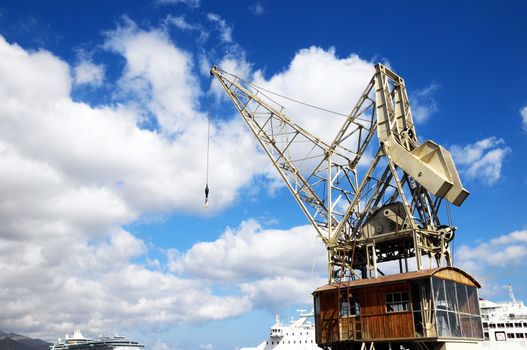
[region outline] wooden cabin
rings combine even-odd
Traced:
[[[434,269],[326,285],[313,292],[315,309],[316,343],[323,347],[339,348],[338,344],[354,342],[374,342],[387,343],[396,341],[429,343],[451,341],[471,342],[482,340],[483,336],[477,290],[480,286],[476,280],[464,271],[453,267],[443,267]]]

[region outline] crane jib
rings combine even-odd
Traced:
[[[372,78],[349,115],[335,112],[290,98],[244,80],[215,66],[209,72],[218,80],[300,207],[328,249],[328,277],[330,282],[359,277],[366,278],[377,277],[384,263],[398,260],[400,272],[409,271],[408,259],[415,259],[416,270],[422,270],[425,262],[433,263],[440,267],[452,265],[450,243],[454,236],[455,227],[443,224],[443,202],[449,202],[457,206],[461,205],[470,193],[463,187],[451,155],[446,149],[430,140],[419,144],[404,80],[382,64],[375,64]],[[270,95],[313,108],[345,116],[345,120],[331,142],[324,141],[322,137],[293,122],[286,114],[284,106],[272,99]],[[372,141],[376,135],[377,143]]]

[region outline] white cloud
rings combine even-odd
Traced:
[[[522,125],[524,130],[527,131],[527,106],[524,106],[524,107],[520,109],[520,113],[522,117]]]
[[[238,77],[244,80],[252,79],[253,71],[253,65],[247,61],[243,53],[240,55],[236,55],[228,54],[219,62],[218,66],[225,71]],[[222,90],[218,90],[218,94],[221,94],[221,98],[227,94]]]
[[[373,65],[354,54],[344,58],[339,58],[334,49],[325,50],[318,47],[312,47],[298,51],[287,69],[266,79],[263,72],[259,70],[254,73],[253,80],[255,84],[288,97],[307,102],[313,105],[327,108],[334,111],[346,114],[352,110],[374,73]],[[285,100],[278,97],[272,96],[279,103],[283,105],[289,118],[306,129],[327,142],[331,142],[344,122],[344,117],[332,115]]]
[[[320,269],[325,263],[325,251],[307,226],[282,232],[262,229],[255,223],[243,225],[239,232],[229,231],[215,242],[197,244],[179,260],[181,274],[197,279],[185,279],[176,274],[164,271],[161,263],[148,257],[149,249],[146,244],[120,227],[148,213],[175,211],[202,211],[202,184],[197,181],[204,173],[204,161],[195,154],[205,154],[205,143],[206,118],[198,109],[196,99],[201,93],[192,72],[191,56],[171,43],[163,32],[154,30],[144,32],[130,22],[124,26],[107,33],[106,47],[124,57],[126,63],[120,87],[146,101],[147,111],[159,118],[160,132],[137,127],[142,119],[141,111],[133,106],[121,104],[96,108],[72,100],[69,66],[49,52],[41,51],[31,53],[0,39],[0,70],[7,78],[2,80],[1,99],[9,102],[0,106],[0,162],[5,170],[0,176],[2,196],[0,204],[2,218],[0,268],[4,271],[0,287],[0,296],[4,306],[0,321],[0,326],[43,337],[70,331],[75,328],[90,328],[94,333],[118,326],[124,331],[133,325],[196,322],[233,317],[248,311],[255,305],[273,307],[280,301],[269,295],[273,285],[282,287],[285,281],[295,281],[294,297],[285,300],[307,300],[312,280],[310,274],[315,250],[321,250],[317,264]],[[211,204],[218,210],[235,198],[237,190],[267,166],[244,127],[237,119],[213,125],[213,149],[222,150],[214,155],[215,183]],[[199,272],[192,263],[204,263],[203,257],[210,257],[210,249],[223,250],[224,259],[217,264],[227,271]],[[213,293],[211,283],[223,283],[221,273],[239,289],[238,294],[218,296]],[[241,249],[231,250],[222,245],[226,241]],[[255,291],[248,280],[254,281],[263,288]],[[145,267],[135,262],[145,260]],[[212,282],[203,284],[204,276]],[[203,252],[203,256],[193,255],[197,251]],[[20,72],[16,77],[7,73]]]
[[[465,146],[452,146],[450,150],[457,166],[466,178],[480,181],[489,186],[497,182],[501,176],[501,170],[503,162],[506,156],[511,152],[510,148],[506,146],[504,140],[494,137],[490,137]]]
[[[0,36],[0,51],[3,55],[3,59],[0,63],[0,70],[5,74],[10,73],[8,78],[4,84],[9,84],[12,90],[8,92],[3,92],[3,95],[9,93],[10,101],[15,102],[19,99],[33,100],[32,105],[37,105],[48,106],[58,98],[69,95],[71,88],[71,81],[69,75],[69,68],[67,64],[57,59],[50,53],[42,50],[34,52],[30,54],[16,44],[10,45],[6,42],[4,38]],[[56,74],[56,79],[50,81],[50,71]]]
[[[160,110],[162,132],[138,128],[142,116],[133,105],[119,104],[95,108],[72,100],[70,95],[72,83],[69,65],[45,50],[29,52],[0,38],[0,72],[5,78],[0,83],[0,98],[7,103],[0,105],[0,163],[4,169],[0,176],[0,215],[2,219],[0,237],[1,301],[0,327],[46,338],[78,328],[85,328],[97,332],[118,327],[124,332],[134,325],[185,322],[200,322],[237,316],[251,309],[251,302],[244,296],[216,296],[209,286],[197,281],[184,279],[154,266],[152,270],[133,261],[148,260],[146,244],[120,227],[150,213],[180,210],[196,213],[202,212],[204,177],[206,137],[206,120],[194,100],[200,92],[193,77],[188,55],[176,47],[160,32],[143,32],[132,26],[108,34],[108,46],[124,57],[127,66],[122,80],[142,80],[150,91],[133,91],[148,101],[151,111]],[[213,159],[218,162],[210,210],[219,210],[233,200],[238,189],[249,181],[263,162],[255,151],[254,142],[238,121],[214,124],[212,149],[222,149]],[[174,61],[159,59],[146,50],[132,50],[141,43]],[[176,82],[176,91],[168,85],[170,78]],[[171,118],[185,119],[188,123],[179,123]],[[239,159],[250,160],[239,165]],[[178,87],[191,92],[179,92]]]
[[[436,103],[432,95],[438,90],[438,84],[432,83],[427,87],[421,90],[416,91],[412,93],[410,97],[411,109],[413,118],[416,123],[423,123],[427,121],[433,113],[437,112],[438,108]]]
[[[166,343],[159,340],[154,344],[153,349],[154,350],[176,350],[177,348],[178,347],[170,346]]]
[[[527,230],[519,230],[485,241],[471,245],[462,245],[456,249],[456,264],[468,272],[474,274],[479,281],[484,287],[482,291],[486,297],[491,297],[495,295],[503,294],[504,286],[500,276],[506,277],[516,274],[520,274],[527,261]]]
[[[173,271],[184,271],[198,277],[218,281],[244,281],[279,276],[289,276],[297,278],[309,278],[313,263],[318,267],[317,273],[325,272],[326,253],[321,241],[317,239],[314,230],[309,226],[301,226],[286,230],[265,230],[254,220],[243,222],[237,230],[227,229],[216,241],[197,243],[189,250],[183,254],[171,251],[169,265]],[[210,261],[215,261],[215,269],[205,269],[202,267],[208,265]]]
[[[102,85],[104,81],[105,74],[105,70],[103,65],[97,65],[89,61],[83,61],[75,66],[74,71],[74,81],[76,85],[91,85],[97,87]]]
[[[263,229],[259,223],[253,220],[243,222],[237,230],[228,229],[215,241],[197,243],[184,253],[173,250],[168,252],[168,265],[171,271],[188,274],[201,280],[214,281],[221,284],[228,283],[238,285],[243,295],[247,297],[255,307],[265,308],[274,313],[287,305],[311,304],[311,291],[328,281],[322,275],[326,275],[326,265],[327,253],[323,244],[317,237],[311,226],[300,226],[285,230]],[[214,268],[207,268],[212,261],[214,261]]]
[[[266,11],[261,2],[257,1],[250,6],[249,9],[253,14],[257,15],[261,15],[265,13]]]
[[[155,114],[161,126],[169,132],[176,132],[195,120],[199,122],[203,117],[198,110],[198,98],[201,92],[195,76],[192,72],[193,66],[191,54],[174,46],[166,34],[160,30],[140,31],[134,23],[129,22],[114,31],[108,32],[105,47],[125,57],[127,62],[124,74],[119,83],[122,90],[136,95],[143,101],[148,104],[148,108]]]
[[[49,239],[45,242],[28,244],[22,251],[9,249],[14,247],[13,242],[2,240],[2,256],[0,266],[3,272],[1,289],[3,309],[0,319],[0,326],[27,331],[37,331],[38,335],[60,334],[81,327],[95,333],[111,329],[118,325],[123,330],[143,324],[162,324],[184,322],[200,322],[237,316],[249,310],[251,306],[247,298],[230,296],[218,297],[213,295],[209,287],[198,281],[185,280],[174,275],[150,270],[129,262],[145,253],[145,244],[125,231],[118,231],[108,241],[93,245],[74,240],[68,242],[58,239]],[[21,319],[20,315],[32,315]],[[16,263],[16,269],[11,267]]]
[[[243,53],[239,55],[228,54],[217,63],[216,66],[223,70],[236,76],[244,80],[250,80],[253,73],[253,67],[251,63],[247,62]],[[210,91],[217,105],[219,101],[226,102],[230,104],[230,100],[221,84],[215,79],[211,83]],[[201,68],[203,74],[210,74],[211,65]],[[209,61],[205,57],[201,57],[202,64],[209,64]],[[232,109],[234,113],[234,106],[231,106]]]
[[[176,4],[182,4],[187,6],[191,8],[199,8],[201,3],[201,0],[155,0],[155,3],[163,5]]]
[[[184,16],[173,16],[169,15],[166,19],[167,22],[174,25],[178,28],[184,30],[196,30],[200,29],[200,27],[196,25],[190,23],[186,20]]]
[[[465,245],[458,248],[457,254],[459,263],[471,270],[477,271],[481,271],[489,267],[504,267],[510,265],[521,265],[527,256],[527,231],[522,231],[515,231],[506,235],[502,235],[487,242],[483,242],[471,247]]]
[[[168,165],[171,173],[180,171],[181,177],[175,181],[167,179],[161,191],[166,194],[167,188],[176,182],[180,184],[177,198],[186,193],[196,198],[196,193],[202,193],[204,183],[199,184],[195,178],[205,178],[205,168],[207,118],[205,114],[199,111],[197,99],[201,93],[195,76],[190,54],[174,46],[162,31],[139,31],[132,22],[108,34],[107,47],[123,55],[128,60],[123,77],[120,81],[122,88],[144,101],[149,113],[154,114],[164,132],[177,135],[170,154],[174,157],[171,162],[158,163],[156,172]],[[213,211],[221,208],[235,197],[236,189],[247,183],[253,175],[261,169],[265,160],[261,154],[257,153],[255,142],[238,119],[212,125],[211,136],[211,167],[216,175],[214,179],[214,192]],[[241,158],[249,160],[241,163],[237,160]]]
[[[199,32],[199,42],[203,43],[207,40],[210,34],[209,34],[208,30],[203,27],[200,23],[192,23],[187,20],[184,16],[176,16],[168,15],[163,22],[165,26],[172,25],[181,30],[187,32]]]
[[[202,94],[191,54],[177,47],[163,30],[142,30],[127,18],[122,26],[106,33],[104,48],[125,59],[124,70],[113,93],[119,103],[94,107],[71,100],[72,68],[65,62],[45,50],[31,52],[0,38],[0,74],[5,77],[0,83],[0,129],[0,214],[2,225],[0,232],[0,299],[2,303],[0,326],[44,338],[82,327],[97,332],[118,327],[124,332],[135,325],[163,325],[184,322],[201,322],[238,316],[256,306],[275,309],[287,302],[309,301],[310,291],[325,280],[318,277],[325,268],[326,252],[308,226],[282,230],[265,230],[252,221],[227,232],[216,241],[200,243],[171,260],[173,271],[167,271],[163,262],[149,256],[153,248],[121,227],[144,216],[174,212],[203,213],[203,197],[207,120],[198,103]],[[285,94],[300,96],[343,110],[350,110],[372,73],[371,65],[354,55],[340,60],[331,49],[310,48],[299,52],[288,69],[267,79],[240,55],[227,55],[224,60],[249,77],[257,76],[260,82]],[[211,180],[210,212],[221,210],[235,199],[239,190],[259,176],[267,174],[270,167],[244,125],[237,119],[214,121],[212,126],[211,165],[215,175]],[[217,260],[211,251],[222,255],[217,268],[204,271],[196,267]],[[282,288],[287,282],[295,285],[288,294],[272,294],[273,289]],[[228,42],[230,30],[219,17],[213,19],[221,29]],[[316,132],[325,133],[326,121],[310,123]],[[140,126],[150,117],[160,126],[152,130]],[[214,285],[227,286],[228,292],[216,295]],[[297,117],[309,124],[309,113]],[[314,278],[310,273],[314,261],[317,268]],[[330,78],[320,83],[320,77]],[[76,74],[77,83],[83,80]]]
[[[220,36],[221,40],[225,43],[231,43],[233,42],[232,35],[232,27],[227,24],[227,22],[218,15],[213,13],[209,13],[207,16],[208,20],[215,24],[217,28],[217,30],[220,32]]]
[[[243,293],[247,295],[249,299],[253,302],[255,307],[266,309],[271,313],[275,313],[280,310],[295,305],[308,305],[313,303],[311,294],[316,288],[327,283],[327,280],[318,276],[311,279],[294,278],[289,276],[280,276],[272,278],[271,277],[249,283],[242,283],[240,287]]]

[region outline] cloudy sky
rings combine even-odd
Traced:
[[[208,73],[212,63],[283,94],[348,114],[371,76],[374,62],[383,62],[405,78],[420,139],[432,139],[451,150],[470,196],[463,206],[452,211],[456,232],[455,263],[477,277],[483,284],[481,295],[495,299],[507,298],[504,286],[511,282],[518,298],[527,298],[524,267],[527,262],[527,218],[524,211],[527,188],[527,67],[526,3],[522,1],[424,4],[418,1],[382,2],[374,7],[367,3],[335,2],[237,1],[180,0],[124,1],[51,1],[3,0],[0,9],[0,329],[51,340],[79,328],[91,336],[117,331],[140,341],[152,350],[225,349],[256,345],[264,339],[276,313],[292,317],[299,308],[310,308],[312,290],[325,282],[325,250],[251,136]],[[291,108],[287,112],[320,136],[342,121]],[[211,120],[209,185],[211,190],[209,208],[204,208],[208,114]]]

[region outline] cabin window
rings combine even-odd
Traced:
[[[385,294],[385,300],[386,312],[396,312],[409,311],[409,293],[405,291],[403,292],[393,292]]]
[[[359,316],[360,314],[360,307],[358,299],[350,296],[348,297],[346,293],[343,293],[345,294],[341,296],[340,305],[340,316],[342,317],[346,317]]]
[[[476,288],[455,282],[451,280],[445,280],[437,278],[432,278],[434,301],[436,313],[436,321],[438,337],[454,337],[483,338],[481,319],[479,315],[479,308]],[[504,323],[500,326],[504,328]]]

